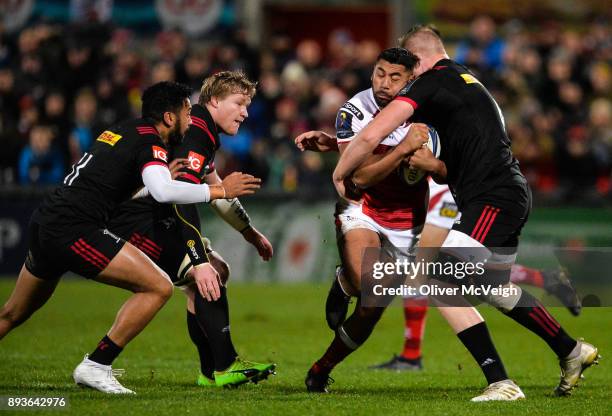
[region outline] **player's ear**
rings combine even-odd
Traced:
[[[214,96],[210,98],[210,103],[214,108],[218,108],[219,104],[219,102],[218,97]]]
[[[168,111],[164,113],[164,118],[163,120],[166,127],[172,127],[174,124],[176,120],[176,117],[174,113]]]

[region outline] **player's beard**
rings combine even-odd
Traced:
[[[183,131],[182,127],[179,122],[179,124],[175,125],[174,129],[171,131],[168,137],[168,141],[170,145],[176,145],[181,143],[184,137],[184,136],[181,132]]]
[[[393,98],[389,98],[385,97],[384,99],[376,95],[376,92],[374,95],[374,98],[377,104],[380,108],[384,108],[392,99]]]

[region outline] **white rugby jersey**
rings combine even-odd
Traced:
[[[384,227],[401,230],[413,228],[424,224],[428,200],[428,185],[425,179],[414,185],[410,186],[401,180],[397,172],[393,172],[377,184],[364,190],[362,212]],[[360,92],[347,101],[338,111],[336,119],[336,139],[338,143],[349,143],[381,110],[375,100],[372,88]],[[406,122],[386,137],[375,150],[373,154],[381,154],[391,150],[402,141],[408,131],[409,122]]]
[[[451,229],[456,220],[460,218],[460,212],[448,186],[444,184],[438,184],[430,177],[428,178],[429,188],[429,204],[426,222],[427,223],[443,228]]]

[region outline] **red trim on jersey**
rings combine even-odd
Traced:
[[[216,145],[217,144],[215,139],[208,127],[206,122],[202,119],[196,116],[191,115],[191,120],[192,118],[192,124],[198,127],[206,132],[210,138],[214,145]]]
[[[440,70],[445,68],[448,66],[442,65],[438,66],[434,66],[433,69],[436,70]]]
[[[500,210],[499,208],[493,208],[492,210],[490,219],[487,221],[486,229],[484,224],[483,229],[480,234],[480,235],[476,237],[479,242],[483,243],[495,219]]]
[[[141,135],[143,135],[152,134],[157,136],[160,137],[160,135],[158,131],[153,127],[147,126],[137,126],[136,128],[138,133]]]
[[[430,198],[428,208],[428,212],[432,210],[438,202],[439,202],[446,192],[450,192],[448,191],[450,190],[446,189],[439,192]]]
[[[410,104],[413,108],[415,111],[418,107],[418,104],[412,99],[408,97],[399,96],[394,99],[406,102]]]
[[[148,162],[142,167],[141,172],[147,167],[153,165],[159,165],[163,166],[168,167],[167,163],[165,163],[157,161],[152,161]]]
[[[188,180],[196,184],[200,184],[201,182],[199,178],[198,178],[194,175],[187,173],[181,173],[179,176]]]

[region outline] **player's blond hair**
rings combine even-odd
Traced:
[[[216,97],[222,99],[229,95],[238,93],[247,95],[251,98],[255,95],[257,82],[250,81],[246,75],[241,71],[222,71],[210,76],[204,80],[201,90],[199,101],[200,104],[203,105],[211,101],[212,97]]]
[[[398,39],[398,45],[413,52],[445,53],[443,42],[439,31],[434,25],[414,25],[408,32]]]

